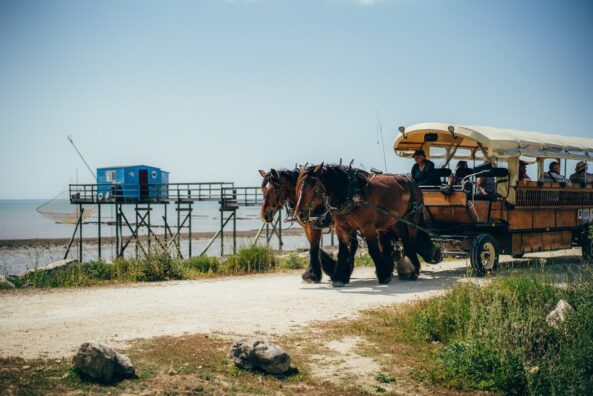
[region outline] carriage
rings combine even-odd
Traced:
[[[420,186],[423,196],[426,228],[434,241],[439,242],[444,252],[468,254],[474,272],[478,275],[497,269],[500,253],[520,257],[526,253],[567,249],[580,246],[586,261],[593,261],[591,224],[593,220],[593,182],[577,183],[539,181],[545,170],[546,163],[555,160],[563,163],[564,173],[574,161],[593,161],[593,139],[573,137],[479,126],[452,125],[441,123],[424,123],[399,128],[400,133],[393,144],[397,156],[411,158],[415,150],[424,150],[427,157],[440,166],[434,172],[441,185]],[[451,171],[448,166],[454,160],[466,160],[469,166],[459,176],[462,181],[449,187],[446,183]],[[519,180],[519,160],[537,166],[537,177],[533,181]],[[487,177],[494,181],[495,188],[492,194],[477,194],[475,187],[477,179]]]

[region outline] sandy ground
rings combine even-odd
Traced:
[[[387,286],[377,284],[372,268],[356,268],[349,287],[336,289],[325,283],[315,285],[302,283],[298,272],[198,281],[187,281],[76,289],[17,291],[0,294],[0,356],[21,356],[26,358],[66,356],[72,354],[82,342],[94,340],[124,345],[127,340],[164,335],[218,332],[226,334],[251,335],[255,333],[278,334],[290,332],[295,326],[353,316],[360,310],[432,296],[443,291],[444,287],[465,273],[465,260],[459,260],[425,268],[420,280],[413,282],[396,281]]]

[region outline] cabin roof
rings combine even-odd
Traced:
[[[401,156],[411,156],[414,150],[419,149],[424,145],[424,134],[429,133],[434,133],[438,135],[437,141],[429,143],[433,146],[450,146],[455,144],[459,147],[468,149],[485,148],[489,157],[509,158],[523,155],[533,157],[544,157],[593,160],[593,139],[588,138],[574,137],[538,132],[480,126],[461,125],[444,123],[421,123],[406,127],[404,133],[400,133],[394,143],[394,150]],[[453,134],[448,130],[453,126]]]

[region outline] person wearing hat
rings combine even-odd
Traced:
[[[587,163],[584,161],[579,161],[576,165],[575,169],[575,173],[570,176],[569,180],[571,184],[576,184],[585,185],[591,180],[591,176],[587,172]]]
[[[433,185],[437,185],[441,182],[436,180],[433,175],[435,167],[433,162],[426,159],[426,155],[424,150],[416,150],[413,155],[415,162],[413,166],[411,171],[411,175],[415,182],[420,186]]]
[[[532,179],[527,175],[526,166],[529,164],[525,161],[521,160],[519,160],[519,181],[529,181]]]

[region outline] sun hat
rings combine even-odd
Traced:
[[[584,161],[579,161],[576,165],[575,170],[576,172],[580,172],[586,170],[587,168],[587,163]]]
[[[425,154],[424,150],[416,150],[413,155],[413,159],[414,158],[418,156],[420,156],[426,158],[426,154]]]

